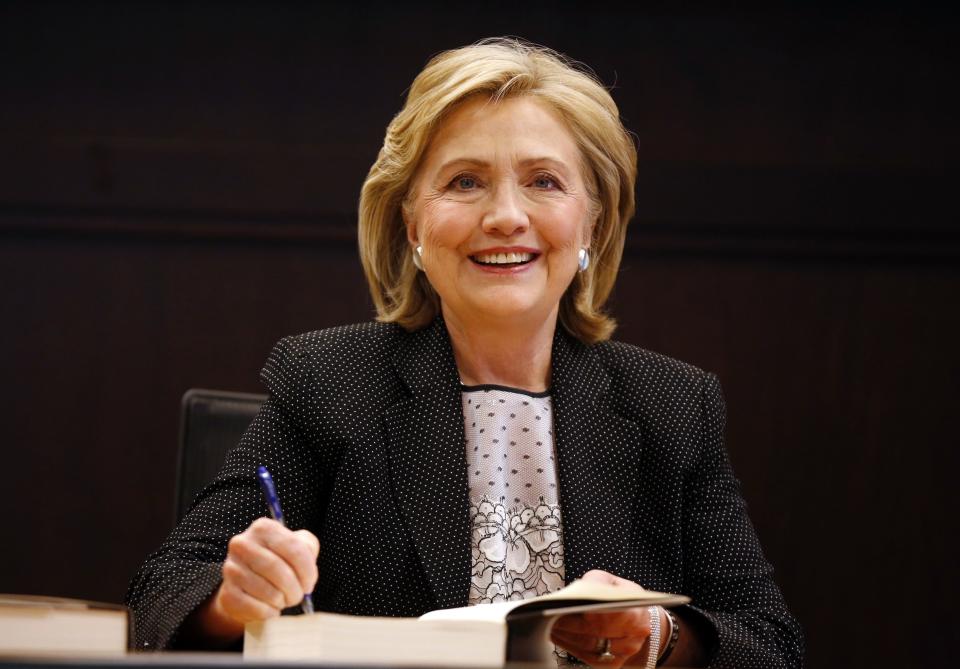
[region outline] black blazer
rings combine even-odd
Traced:
[[[459,377],[443,319],[431,326],[411,334],[391,324],[368,323],[314,332],[282,340],[271,353],[261,376],[271,395],[216,479],[198,495],[190,512],[134,578],[126,597],[135,614],[135,644],[140,649],[172,646],[183,619],[217,587],[228,540],[266,512],[254,472],[262,463],[274,474],[289,526],[309,528],[320,538],[319,579],[314,598],[319,609],[366,615],[416,616],[433,609],[467,605],[471,559],[467,472]],[[654,589],[687,594],[694,600],[684,613],[701,621],[715,635],[714,667],[800,667],[803,641],[799,627],[788,612],[760,548],[723,447],[724,408],[717,378],[693,367],[629,345],[612,342],[587,347],[558,329],[553,346],[551,387],[567,581],[597,567]]]

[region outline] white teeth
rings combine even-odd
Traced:
[[[524,252],[520,253],[513,252],[509,253],[501,253],[479,254],[472,257],[477,261],[486,264],[511,264],[527,262],[532,259],[533,254]]]

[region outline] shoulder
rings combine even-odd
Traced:
[[[673,416],[683,415],[688,416],[702,411],[705,405],[722,405],[722,398],[718,379],[715,375],[685,362],[623,342],[607,341],[590,347],[604,368],[610,385],[608,395],[620,413],[635,419],[669,419]]]
[[[618,376],[628,376],[642,379],[650,377],[693,382],[701,381],[714,375],[693,365],[662,354],[623,342],[609,340],[589,347],[596,354],[607,371]]]
[[[351,359],[369,359],[392,354],[395,346],[409,334],[396,324],[375,322],[353,324],[337,326],[286,337],[279,342],[274,349],[300,360],[309,361],[314,364],[342,364]]]
[[[391,368],[390,362],[396,350],[410,335],[400,327],[390,323],[368,322],[323,329],[286,337],[280,340],[270,353],[261,373],[261,379],[271,392],[277,393],[287,389],[295,389],[301,392],[321,387],[334,394],[348,388],[366,392],[372,387],[382,387]]]
[[[656,460],[662,463],[673,463],[682,468],[695,466],[709,449],[722,448],[725,412],[721,390],[716,376],[695,366],[658,353],[620,342],[606,342],[590,347],[605,371],[608,386],[604,395],[608,408],[638,426],[644,443]]]

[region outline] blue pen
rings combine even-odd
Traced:
[[[271,517],[285,527],[282,511],[274,482],[268,470],[263,466],[259,466],[257,470],[259,481],[264,494]],[[311,594],[305,593],[302,605],[302,609],[303,613],[314,613],[314,609]]]

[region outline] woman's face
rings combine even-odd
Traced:
[[[526,96],[491,103],[485,99],[473,99],[456,108],[439,127],[430,144],[414,180],[411,200],[404,213],[410,244],[422,247],[423,268],[441,300],[445,316],[464,324],[517,326],[517,318],[536,326],[556,317],[560,299],[578,269],[578,250],[589,245],[591,223],[589,219],[590,201],[581,171],[579,150],[563,122],[550,108]]]

